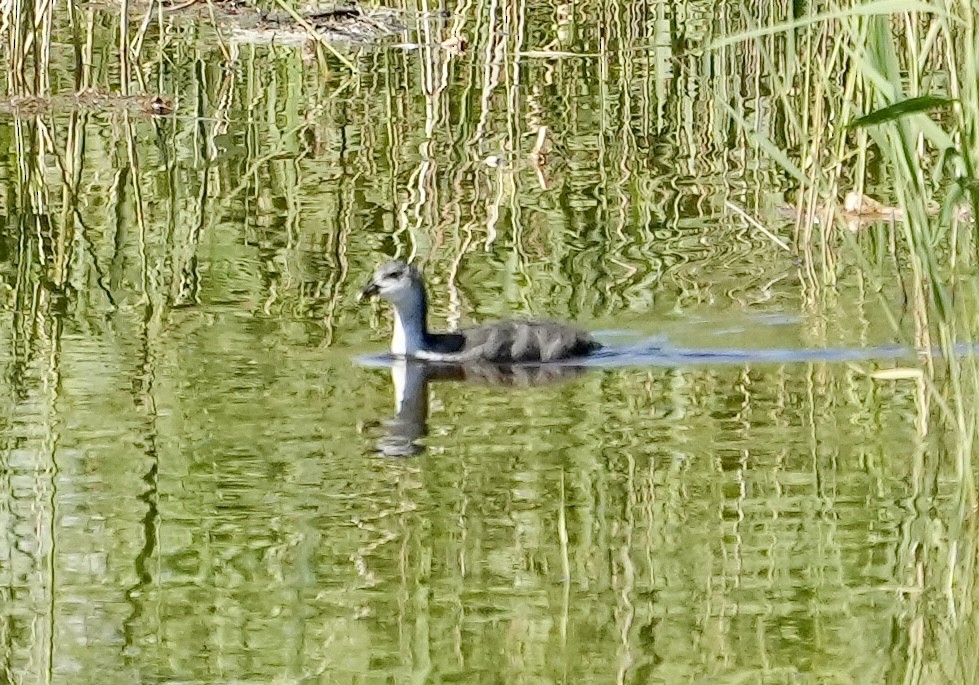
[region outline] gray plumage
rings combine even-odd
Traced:
[[[460,363],[485,362],[496,364],[537,363],[571,359],[588,355],[602,346],[587,333],[570,325],[553,322],[529,320],[510,320],[486,324],[449,333],[430,333],[427,328],[427,302],[424,283],[417,269],[401,261],[390,261],[378,267],[371,280],[361,292],[361,298],[376,295],[390,302],[395,309],[395,327],[391,349],[393,354],[406,357]]]

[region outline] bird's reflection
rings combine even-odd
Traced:
[[[533,387],[557,383],[577,378],[587,371],[587,367],[552,363],[532,365],[452,364],[399,359],[392,361],[391,369],[392,381],[395,393],[395,416],[383,422],[384,433],[377,443],[377,451],[387,456],[404,457],[417,455],[425,449],[418,441],[427,433],[429,383],[437,381],[451,381],[513,389]]]

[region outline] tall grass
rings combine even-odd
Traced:
[[[974,536],[977,500],[974,465],[979,427],[979,366],[976,361],[979,321],[975,314],[979,293],[979,136],[979,38],[975,6],[969,2],[933,2],[832,3],[811,17],[774,16],[770,23],[717,41],[715,51],[739,44],[759,44],[789,127],[784,141],[758,132],[743,116],[734,115],[753,142],[799,184],[794,198],[801,208],[795,230],[796,246],[812,292],[819,298],[836,283],[841,264],[859,264],[882,288],[904,292],[903,302],[880,296],[877,306],[888,310],[896,329],[921,351],[926,376],[922,387],[925,413],[952,429],[948,455],[958,473],[958,509],[943,521],[949,532],[949,544],[937,542],[921,560],[923,571],[947,576],[950,606],[971,617],[976,585],[975,547],[964,551],[953,541]],[[842,195],[845,191],[869,192],[900,209],[905,219],[851,236],[839,215]],[[881,269],[874,255],[882,249],[889,253],[894,267]],[[922,436],[931,431],[932,420],[920,425]]]
[[[906,219],[892,223],[892,235],[884,237],[898,267],[894,273],[915,315],[914,343],[927,355],[934,342],[951,351],[956,343],[975,340],[977,331],[967,303],[974,300],[973,279],[965,277],[979,266],[976,215],[979,205],[977,176],[979,108],[977,91],[975,11],[969,3],[909,3],[875,2],[831,5],[814,16],[775,18],[771,24],[715,41],[714,51],[743,42],[760,43],[767,52],[765,76],[773,82],[787,126],[784,141],[744,126],[754,143],[799,184],[795,198],[801,209],[794,239],[813,290],[836,281],[839,249],[857,254],[857,260],[879,236],[870,231],[852,241],[841,218],[843,193],[850,190],[882,195],[885,202],[895,204]],[[969,437],[976,416],[966,417],[961,389],[954,389],[951,420]],[[958,355],[943,356],[951,371],[945,378],[954,386],[964,379],[957,369]],[[787,58],[775,43],[781,41],[798,49]],[[903,312],[894,311],[894,321],[903,319]],[[735,111],[736,121],[749,123]]]

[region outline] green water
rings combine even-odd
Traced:
[[[876,361],[636,365],[596,369],[564,383],[520,389],[441,381],[423,389],[412,458],[390,458],[376,450],[397,428],[392,374],[357,360],[384,349],[391,325],[386,308],[358,304],[354,296],[377,260],[413,255],[429,274],[434,322],[441,327],[518,314],[576,320],[613,346],[654,335],[680,348],[752,350],[871,347],[895,339],[881,303],[898,298],[844,262],[838,287],[815,293],[793,257],[724,207],[735,201],[790,241],[792,228],[772,211],[790,187],[758,152],[723,127],[723,102],[753,97],[737,72],[671,54],[668,22],[626,5],[562,20],[568,6],[537,7],[465,8],[432,29],[442,36],[461,26],[472,44],[463,55],[388,46],[360,53],[354,77],[328,56],[309,61],[297,47],[241,45],[229,52],[201,22],[180,17],[149,21],[131,89],[176,98],[176,115],[158,118],[117,111],[54,111],[35,116],[0,115],[0,205],[7,222],[0,241],[0,527],[0,683],[928,683],[971,682],[976,639],[970,593],[976,544],[954,444],[915,379],[873,380]],[[71,91],[73,83],[118,88],[117,15],[91,8],[78,12],[80,35],[59,17],[50,59],[53,91]],[[520,58],[554,39],[556,49],[603,54],[599,58]],[[551,146],[539,174],[526,158],[543,123]],[[872,262],[879,236],[871,231],[863,246]],[[487,29],[506,18],[513,31]],[[684,31],[704,29],[693,16]]]

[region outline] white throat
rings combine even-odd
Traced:
[[[400,308],[394,307],[394,329],[391,347],[391,354],[401,356],[416,356],[423,348],[424,338],[422,321],[416,317],[406,317]]]

